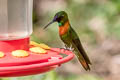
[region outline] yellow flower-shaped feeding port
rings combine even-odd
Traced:
[[[45,44],[41,43],[39,44],[33,41],[30,41],[30,46],[40,47],[41,48],[49,50],[51,48]]]
[[[27,51],[23,50],[17,50],[12,52],[12,56],[19,57],[25,57],[29,56],[29,53]]]
[[[47,53],[47,51],[39,47],[33,47],[29,49],[30,51],[35,53],[38,54],[42,54]]]
[[[4,57],[6,55],[2,52],[0,52],[0,58]]]
[[[39,47],[40,47],[44,49],[48,49],[49,51],[50,47],[45,44],[41,43],[40,42]]]
[[[39,44],[33,41],[30,41],[30,46],[39,46]]]

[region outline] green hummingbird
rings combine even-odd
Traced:
[[[90,66],[89,66],[91,63],[86,53],[83,48],[79,38],[77,34],[71,26],[69,22],[68,16],[66,12],[65,11],[61,11],[57,13],[56,13],[52,21],[45,26],[44,29],[46,28],[51,24],[55,22],[58,22],[59,30],[59,35],[62,41],[64,42],[66,49],[72,49],[70,48],[74,49],[76,55],[79,61],[82,65],[86,71],[89,70],[90,70]]]

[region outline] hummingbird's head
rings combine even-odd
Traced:
[[[61,11],[57,13],[56,13],[53,19],[49,24],[44,27],[44,30],[46,28],[51,24],[55,22],[58,22],[59,26],[65,25],[63,24],[68,21],[68,17],[66,12],[65,11]]]
[[[57,21],[58,23],[68,20],[68,17],[66,12],[65,11],[61,11],[57,13],[56,13],[53,19],[53,21]]]

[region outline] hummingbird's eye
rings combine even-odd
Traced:
[[[61,15],[60,19],[61,17],[61,19],[64,18],[64,15]]]
[[[64,15],[60,16],[63,17],[64,17]]]
[[[57,16],[56,20],[59,22],[60,21],[64,18],[64,15],[59,15],[61,16]]]

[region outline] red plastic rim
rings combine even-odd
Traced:
[[[37,74],[41,73],[46,72],[55,68],[62,64],[71,60],[74,56],[74,54],[70,51],[62,49],[56,48],[52,48],[52,49],[48,51],[47,55],[48,55],[50,56],[48,57],[50,58],[46,58],[46,61],[42,62],[37,61],[36,63],[30,62],[28,63],[30,64],[22,64],[22,63],[18,65],[11,65],[1,66],[0,69],[0,77],[8,77],[23,76]],[[41,60],[40,56],[36,56],[36,58],[40,58]],[[51,54],[51,53],[54,55],[50,55],[48,54]],[[66,56],[61,55],[64,54]],[[61,52],[62,54],[60,54]],[[17,74],[18,73],[20,74]]]

